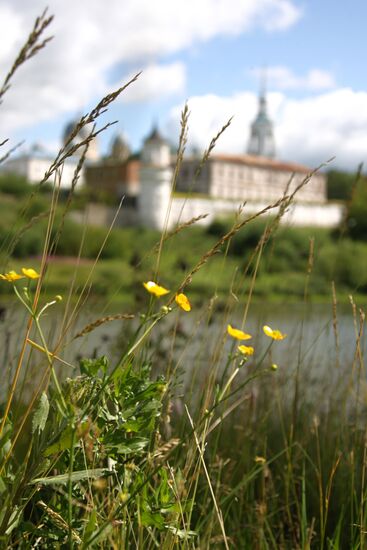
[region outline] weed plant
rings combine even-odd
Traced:
[[[300,232],[284,244],[278,222],[295,197],[288,194],[248,219],[239,214],[228,228],[212,227],[212,244],[197,258],[182,258],[181,280],[173,287],[165,281],[165,251],[191,224],[180,225],[171,235],[164,230],[157,245],[142,252],[137,264],[153,258],[152,275],[139,281],[139,312],[99,316],[77,332],[74,323],[88,298],[100,257],[108,248],[112,231],[106,231],[95,256],[80,279],[82,240],[75,252],[79,258],[67,291],[48,298],[47,276],[50,257],[61,244],[72,196],[59,203],[59,172],[65,159],[79,149],[85,149],[98,132],[98,117],[125,87],[105,97],[90,113],[81,118],[71,139],[59,153],[39,187],[35,187],[1,249],[7,264],[0,281],[14,292],[14,299],[26,314],[26,325],[16,333],[19,351],[15,358],[4,353],[3,373],[11,373],[1,407],[0,438],[0,544],[2,548],[82,548],[197,549],[216,548],[257,549],[362,549],[366,547],[366,389],[363,353],[364,313],[350,297],[351,321],[355,330],[352,355],[345,360],[341,347],[336,286],[330,283],[330,316],[335,342],[334,351],[315,385],[310,377],[310,354],[304,350],[303,319],[292,359],[274,362],[289,339],[269,319],[257,334],[247,334],[248,315],[260,270],[279,272],[282,257],[292,256],[304,237]],[[123,323],[123,336],[117,361],[103,356],[85,357],[71,364],[64,359],[69,339],[93,337],[94,330],[108,322]],[[189,293],[194,281],[220,256],[215,275],[227,270],[230,253],[242,261],[231,275],[226,301],[218,303],[215,292],[197,311]],[[48,42],[41,37],[53,19],[42,14],[0,90],[0,98],[8,92],[14,72]],[[13,254],[32,228],[43,224],[39,264],[13,269]],[[314,264],[318,243],[312,238],[302,258],[302,297],[306,312],[315,269]],[[43,185],[53,174],[54,184],[47,219],[28,215]],[[177,179],[186,143],[188,108],[184,108],[176,174]],[[64,317],[51,337],[48,330],[51,311],[62,308]],[[89,137],[75,146],[72,141],[82,127],[94,124]],[[198,174],[220,135],[220,131],[205,153]],[[271,214],[260,229],[256,219]],[[246,256],[239,254],[245,242]]]

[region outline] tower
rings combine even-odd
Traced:
[[[145,139],[141,155],[140,182],[140,192],[138,200],[139,216],[142,225],[157,229],[163,229],[170,202],[172,176],[173,172],[171,167],[170,152],[170,148],[168,143],[163,138],[155,126],[150,135]]]
[[[170,163],[170,149],[169,145],[159,132],[157,126],[153,126],[152,130],[148,137],[145,139],[142,151],[142,161],[147,164],[158,166],[169,165]]]
[[[275,155],[275,142],[273,132],[273,123],[269,118],[267,112],[267,105],[265,89],[265,84],[264,81],[259,97],[259,108],[258,113],[254,121],[251,125],[251,133],[247,152],[249,154],[273,158]]]
[[[129,146],[123,135],[117,134],[114,139],[112,143],[110,152],[109,159],[116,162],[126,162],[131,154],[131,151]]]
[[[93,162],[97,162],[99,158],[99,154],[98,143],[97,138],[90,141],[87,153],[86,154],[86,160]],[[75,128],[78,123],[78,120],[73,120],[65,125],[62,137],[63,145],[65,145]],[[88,137],[91,130],[91,125],[83,127],[78,133],[72,141],[70,145],[72,146],[84,140]],[[83,146],[76,151],[75,156],[81,156],[83,152]]]

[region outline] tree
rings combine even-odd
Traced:
[[[356,174],[352,173],[344,172],[336,170],[330,170],[327,175],[328,176],[327,185],[327,195],[329,200],[341,200],[348,201],[351,199],[353,188],[357,178]]]
[[[23,197],[30,193],[31,189],[31,186],[28,182],[25,177],[17,174],[11,173],[0,174],[0,192],[5,194],[9,194],[13,195],[17,197]]]
[[[359,180],[356,186],[347,214],[347,225],[350,236],[355,239],[363,240],[367,240],[367,181],[364,177]]]

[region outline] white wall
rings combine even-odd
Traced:
[[[52,159],[46,158],[41,158],[29,156],[24,156],[11,159],[5,163],[2,168],[2,172],[14,173],[25,177],[31,183],[39,183],[42,179],[52,163]],[[66,189],[70,189],[79,158],[69,158],[64,163],[60,172],[61,179],[60,184],[61,188]],[[79,187],[83,182],[83,169],[78,182]],[[48,179],[49,183],[54,183],[55,179],[55,175]]]
[[[171,205],[168,228],[171,228],[178,224],[186,222],[203,214],[210,214],[204,219],[199,221],[198,224],[203,225],[208,225],[217,217],[233,214],[238,211],[241,203],[237,201],[218,199],[195,199],[173,198]],[[297,203],[292,205],[282,218],[282,222],[297,226],[306,226],[335,227],[341,222],[343,215],[343,206],[331,203],[324,205],[302,204]],[[156,207],[154,220],[156,228],[163,229],[164,222],[166,211],[163,207],[163,203],[158,202],[154,205]],[[246,204],[243,210],[242,216],[251,215],[265,208],[269,203],[254,202]],[[276,215],[278,208],[269,212],[270,215]]]
[[[223,198],[243,200],[266,201],[272,201],[282,197],[289,183],[288,194],[293,192],[304,180],[308,174],[301,172],[292,173],[289,169],[276,169],[272,167],[262,167],[247,165],[243,163],[220,161],[213,159],[210,163],[212,171],[209,194],[216,198]],[[324,174],[318,173],[313,175],[309,182],[296,193],[295,202],[326,203],[326,178]]]

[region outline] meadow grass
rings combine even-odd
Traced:
[[[354,332],[348,356],[343,349],[337,290],[330,280],[330,323],[333,328],[334,347],[324,364],[313,364],[312,349],[318,341],[305,341],[306,319],[315,269],[315,240],[309,242],[300,294],[303,306],[297,334],[283,335],[269,317],[263,324],[271,326],[247,335],[249,314],[263,262],[268,265],[268,251],[282,232],[278,223],[294,197],[286,194],[261,214],[270,216],[241,264],[229,259],[230,244],[256,223],[260,213],[247,219],[239,214],[223,232],[213,236],[207,249],[188,259],[177,280],[165,280],[171,249],[189,227],[183,226],[170,235],[164,230],[157,245],[150,243],[139,262],[152,261],[137,281],[131,272],[123,272],[124,283],[134,297],[135,310],[111,315],[108,308],[120,286],[118,264],[98,263],[111,234],[108,229],[94,258],[82,262],[83,238],[70,273],[68,288],[61,288],[64,278],[49,280],[50,255],[62,237],[71,197],[60,217],[56,215],[59,200],[58,171],[67,156],[86,146],[99,131],[94,127],[88,138],[78,146],[67,144],[58,154],[45,177],[54,174],[55,183],[37,265],[17,263],[13,256],[16,245],[31,229],[26,215],[39,190],[36,186],[2,251],[7,266],[0,282],[14,293],[14,302],[25,312],[22,328],[14,327],[18,353],[3,353],[3,372],[8,374],[9,383],[3,378],[0,431],[0,543],[2,548],[84,548],[195,549],[218,548],[265,549],[362,549],[366,547],[366,391],[364,365],[364,312],[350,296],[350,321]],[[71,364],[64,359],[68,341],[90,337],[105,323],[121,322],[123,327],[117,358],[84,356]],[[110,289],[102,316],[95,317],[79,331],[75,324],[95,288],[94,276],[104,267],[99,279]],[[39,20],[0,92],[0,97],[7,92],[13,74],[26,58],[47,43],[40,37],[51,21],[44,15]],[[125,87],[105,97],[91,112],[81,118],[77,128],[98,122],[98,117]],[[197,279],[204,288],[209,276],[214,282],[210,295],[196,308],[190,293]],[[184,108],[176,178],[185,149],[188,113]],[[49,333],[51,311],[62,312],[58,325]],[[7,311],[3,327],[11,334],[12,328]],[[285,356],[286,342],[293,343],[293,356]],[[203,156],[204,163],[216,142],[216,136]]]

